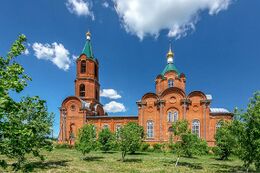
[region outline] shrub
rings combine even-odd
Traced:
[[[98,138],[99,143],[99,147],[102,151],[106,152],[112,149],[113,146],[115,141],[114,135],[108,128],[104,128],[106,129],[102,129],[99,133]]]
[[[97,146],[96,135],[95,131],[94,126],[89,124],[90,125],[84,125],[80,130],[79,128],[78,138],[77,138],[75,146],[77,150],[79,150],[84,156],[92,150],[95,150]]]
[[[174,135],[176,135],[178,140],[174,143],[173,150],[177,155],[178,157],[175,166],[179,165],[178,164],[178,162],[181,156],[191,157],[195,154],[200,154],[206,152],[207,148],[207,143],[200,139],[197,135],[192,133],[190,129],[188,127],[188,122],[187,120],[184,120],[180,121],[174,122],[172,126],[173,128]]]
[[[221,121],[221,127],[218,128],[216,134],[215,133],[216,146],[213,150],[216,155],[220,157],[221,160],[227,160],[229,156],[233,153],[236,144],[236,140],[235,137],[232,132],[232,124],[229,122],[227,122]]]
[[[153,146],[150,145],[147,150],[147,152],[154,152],[154,150]]]
[[[150,144],[146,143],[142,143],[140,147],[140,151],[148,151],[148,149],[150,146]]]
[[[163,151],[162,150],[163,144],[158,143],[154,143],[156,144],[153,144],[154,151],[159,152]]]
[[[120,129],[119,134],[118,141],[120,148],[120,149],[122,152],[122,158],[123,162],[126,155],[127,152],[133,153],[138,150],[139,150],[142,142],[144,132],[143,131],[143,127],[138,125],[137,123],[131,122],[129,123],[127,123],[124,127]]]
[[[195,155],[207,155],[209,152],[209,148],[207,142],[203,139],[197,139],[199,140],[196,147],[197,152],[195,152]]]

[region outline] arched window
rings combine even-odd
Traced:
[[[197,134],[200,138],[200,121],[198,120],[193,120],[192,123],[192,133]]]
[[[81,62],[81,73],[85,73],[86,71],[86,61],[84,60],[82,61]]]
[[[154,136],[154,125],[153,121],[148,121],[147,124],[147,138],[153,138]]]
[[[222,123],[223,122],[219,121],[216,123],[216,129],[220,128]]]
[[[85,95],[85,85],[84,84],[80,84],[79,91],[79,93],[80,97],[84,97]]]
[[[172,122],[173,120],[173,116],[171,111],[169,111],[168,114],[168,122]]]
[[[178,121],[178,112],[176,111],[169,111],[168,114],[168,122],[174,122]]]
[[[169,79],[168,81],[168,85],[169,89],[170,87],[174,87],[174,83],[173,79]]]
[[[174,122],[177,122],[178,120],[178,112],[176,110],[173,114],[174,118],[173,117]]]
[[[71,105],[71,111],[75,111],[76,110],[76,106],[75,105]]]

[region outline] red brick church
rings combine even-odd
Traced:
[[[112,131],[115,132],[128,122],[136,122],[143,127],[146,133],[145,140],[150,143],[154,143],[167,142],[172,136],[172,122],[182,119],[188,120],[191,130],[199,136],[207,141],[210,146],[214,145],[214,135],[218,126],[218,122],[222,119],[228,120],[232,118],[232,113],[223,108],[211,108],[210,106],[212,99],[212,95],[207,95],[201,91],[193,91],[189,93],[185,92],[186,78],[184,74],[179,72],[174,63],[174,54],[170,47],[166,56],[167,60],[166,68],[155,78],[156,89],[155,93],[151,92],[144,94],[142,98],[137,101],[138,115],[129,115],[115,116],[109,115],[104,111],[103,106],[100,102],[99,66],[98,59],[94,56],[91,43],[91,35],[89,31],[86,35],[86,42],[82,52],[76,61],[77,69],[75,83],[75,95],[67,97],[62,103],[60,110],[60,125],[59,142],[66,142],[73,144],[77,135],[77,131],[85,124],[93,124],[97,132],[104,128],[108,128]]]

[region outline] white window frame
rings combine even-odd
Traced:
[[[178,111],[174,110],[170,110],[172,111],[168,111],[167,116],[167,120],[169,123],[172,122],[177,122],[178,120]]]
[[[218,121],[216,124],[216,130],[221,127],[221,121]]]
[[[173,121],[176,122],[178,121],[178,111],[174,111],[173,116]]]
[[[168,122],[173,122],[173,115],[172,111],[169,111],[168,114]]]
[[[174,80],[173,79],[169,79],[168,82],[168,88],[173,87],[174,87]]]
[[[200,137],[200,121],[198,119],[194,119],[192,122],[192,133],[199,135],[197,136]]]
[[[148,120],[147,123],[147,138],[153,138],[154,136],[154,122],[152,120]]]

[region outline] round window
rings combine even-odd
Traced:
[[[75,111],[76,107],[75,105],[71,105],[71,110],[74,111]]]

